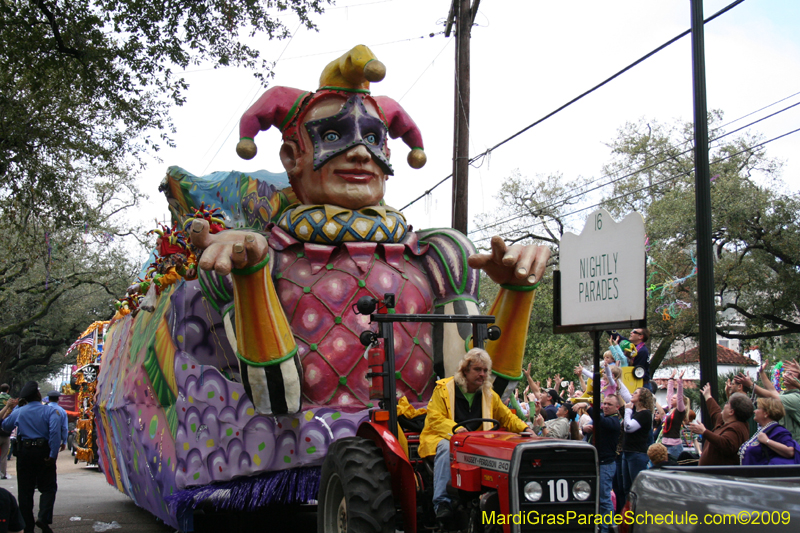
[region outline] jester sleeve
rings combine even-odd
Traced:
[[[467,266],[467,258],[476,252],[474,245],[466,236],[453,229],[435,229],[418,232],[419,240],[429,247],[425,257],[425,265],[435,292],[435,312],[441,314],[480,314],[478,307],[479,272]],[[513,287],[501,287],[498,295],[488,313],[497,317],[496,324],[501,328],[502,334],[500,340],[488,342],[486,348],[493,360],[493,372],[495,376],[495,390],[502,396],[506,389],[514,386],[522,377],[522,359],[534,299],[535,291]],[[444,377],[453,375],[459,360],[470,346],[472,332],[469,324],[448,324],[434,327],[435,368],[438,375]]]

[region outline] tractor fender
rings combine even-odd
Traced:
[[[416,496],[417,492],[416,477],[412,466],[399,442],[389,429],[382,425],[371,422],[363,422],[357,430],[357,436],[371,440],[382,450],[386,466],[391,476],[392,489],[395,500],[400,502],[404,525],[404,532],[409,533],[417,533],[417,509]]]

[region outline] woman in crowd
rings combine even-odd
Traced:
[[[796,464],[800,464],[800,444],[792,438],[791,432],[777,422],[785,416],[785,410],[780,400],[769,397],[761,397],[757,402],[758,406],[754,413],[754,418],[759,427],[752,437],[739,448],[739,456],[743,465]]]
[[[640,471],[646,469],[649,459],[647,454],[649,437],[651,436],[653,416],[652,412],[655,402],[654,396],[650,390],[642,387],[635,390],[631,397],[631,401],[625,405],[625,409],[622,434],[621,438],[622,444],[623,494],[627,494],[634,480]]]
[[[584,427],[593,425],[592,417],[588,413],[586,406],[582,406],[576,410],[579,418],[578,423],[581,433],[583,440],[588,440],[589,434],[584,434]]]
[[[697,464],[702,450],[702,446],[699,441],[699,436],[692,433],[689,425],[696,419],[696,414],[692,409],[688,409],[681,431],[681,439],[683,448],[683,452],[679,455],[677,461],[681,464]]]
[[[647,453],[651,464],[649,468],[652,469],[661,469],[665,466],[677,466],[677,462],[668,455],[667,447],[660,443],[656,443],[649,446]]]
[[[685,371],[682,371],[678,377],[677,384],[677,393],[675,393],[675,376],[678,370],[673,370],[671,377],[669,379],[667,389],[667,405],[671,407],[669,411],[663,418],[663,431],[661,443],[666,446],[669,456],[674,459],[677,459],[683,451],[683,447],[681,439],[681,430],[686,413],[688,398],[684,397],[683,392],[683,376]]]
[[[704,444],[699,466],[714,465],[736,465],[740,464],[738,453],[739,449],[749,438],[749,432],[747,421],[753,413],[753,405],[749,398],[743,393],[734,393],[722,410],[712,397],[710,385],[706,384],[702,390],[714,430],[708,429],[700,422],[695,422],[689,425],[692,432],[703,436]]]

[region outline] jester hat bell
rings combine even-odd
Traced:
[[[236,148],[237,154],[244,159],[251,159],[258,153],[254,140],[257,134],[274,126],[280,129],[284,141],[295,141],[302,150],[306,150],[299,128],[306,128],[314,146],[314,164],[317,169],[353,144],[363,144],[387,174],[392,174],[384,131],[392,138],[400,138],[411,148],[407,160],[411,168],[420,169],[426,162],[422,138],[418,127],[402,107],[394,100],[386,96],[370,96],[369,83],[381,81],[385,76],[386,68],[365,45],[358,45],[342,56],[327,65],[320,78],[320,88],[314,92],[279,86],[269,89],[245,112],[240,121],[240,140]],[[307,123],[303,118],[313,103],[334,93],[342,96],[347,100],[341,111],[334,116]],[[335,125],[344,133],[337,143],[321,148],[320,137],[330,125]],[[365,102],[371,102],[378,111],[379,121],[366,112]],[[361,137],[367,129],[377,137],[365,143]]]

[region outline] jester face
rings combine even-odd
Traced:
[[[357,95],[352,95],[338,113],[329,117],[305,122],[305,127],[313,143],[314,157],[314,169],[317,170],[333,158],[358,145],[363,145],[386,174],[392,176],[393,172],[387,156],[384,152],[386,146],[387,128],[379,118],[368,113],[362,98]]]
[[[387,132],[374,103],[354,95],[347,99],[338,93],[312,102],[302,118],[304,126],[297,131],[303,138],[304,151],[294,143],[286,142],[281,150],[281,159],[289,175],[294,192],[304,204],[328,204],[354,209],[377,205],[384,196],[386,178],[393,172],[389,163],[389,151],[386,146]]]

